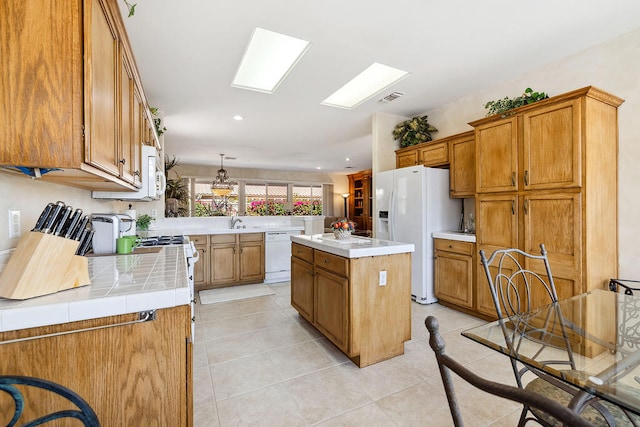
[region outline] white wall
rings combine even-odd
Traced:
[[[595,47],[557,63],[545,66],[536,71],[477,93],[471,94],[452,103],[425,112],[429,117],[429,121],[440,130],[433,137],[440,138],[472,129],[467,123],[485,116],[484,103],[507,96],[512,97],[518,96],[527,87],[546,92],[553,96],[586,86],[593,85],[626,100],[619,108],[618,218],[619,222],[618,242],[619,250],[619,277],[640,280],[640,227],[635,224],[640,213],[640,166],[640,119],[640,75],[637,71],[640,67],[640,29],[617,39]]]

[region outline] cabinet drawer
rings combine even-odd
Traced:
[[[263,242],[264,240],[264,233],[242,233],[238,235],[240,236],[240,242]]]
[[[291,244],[292,255],[310,263],[313,263],[313,249],[306,246],[295,243]]]
[[[442,239],[434,239],[434,249],[468,255],[473,255],[475,245],[473,243],[454,240]]]
[[[237,234],[233,233],[228,233],[230,234],[220,234],[210,235],[210,243],[212,244],[227,243],[235,243]]]
[[[190,241],[194,242],[195,245],[200,245],[207,244],[208,242],[208,235],[190,235],[189,238]]]
[[[314,264],[315,266],[346,277],[348,276],[348,272],[349,260],[345,258],[325,252],[316,250],[314,257]]]

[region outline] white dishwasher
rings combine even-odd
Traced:
[[[290,236],[300,234],[300,231],[276,231],[265,233],[265,283],[270,283],[286,281],[290,280],[291,258],[291,243]]]

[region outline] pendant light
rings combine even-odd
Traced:
[[[215,196],[224,197],[228,196],[233,190],[235,185],[237,185],[238,182],[230,181],[228,177],[227,172],[223,167],[223,162],[224,154],[220,154],[221,160],[221,168],[217,171],[217,175],[213,180],[211,188],[212,192]]]

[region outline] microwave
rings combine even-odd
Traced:
[[[142,145],[141,150],[141,170],[141,188],[135,191],[92,191],[92,198],[97,199],[128,200],[148,201],[157,200],[161,198],[166,188],[166,180],[164,172],[161,169],[162,165],[159,153],[155,146]]]

